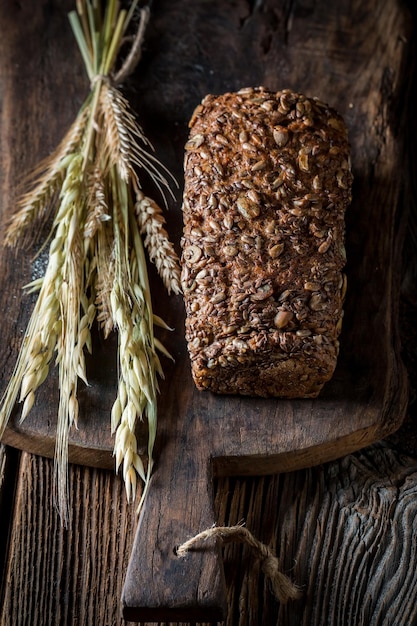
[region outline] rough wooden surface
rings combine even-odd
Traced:
[[[228,545],[223,553],[228,595],[227,626],[251,626],[255,624],[307,626],[330,624],[340,626],[376,624],[409,626],[416,623],[417,557],[414,536],[417,531],[417,460],[392,449],[388,444],[377,444],[371,448],[318,468],[272,477],[223,479],[217,484],[216,501],[219,524],[231,525],[245,519],[247,527],[261,540],[275,548],[284,569],[304,587],[303,600],[281,607],[273,597],[258,565],[241,545]],[[43,624],[122,625],[118,602],[133,534],[131,510],[124,505],[119,482],[108,472],[92,469],[71,468],[71,485],[82,503],[69,533],[62,531],[45,494],[51,481],[51,466],[48,460],[24,454],[21,461],[16,501],[22,503],[15,512],[0,621],[4,625]]]
[[[104,624],[112,624],[119,620],[117,593],[122,584],[130,551],[130,541],[135,521],[132,509],[123,505],[124,499],[121,482],[114,479],[113,474],[74,466],[70,473],[70,487],[79,505],[74,509],[70,532],[63,531],[50,497],[53,479],[51,464],[49,460],[25,453],[21,455],[15,497],[16,507],[11,528],[10,548],[4,574],[4,596],[0,616],[0,624]]]
[[[207,455],[212,455],[215,470],[224,473],[262,473],[265,457],[270,460],[270,471],[283,471],[313,465],[352,450],[352,439],[345,436],[344,427],[355,427],[357,448],[385,435],[372,429],[370,421],[359,428],[358,413],[369,417],[377,397],[393,409],[394,421],[401,410],[401,393],[395,394],[397,375],[395,361],[395,298],[399,258],[390,254],[399,248],[389,239],[399,222],[387,209],[399,206],[401,178],[402,123],[394,124],[387,112],[399,104],[405,87],[404,69],[408,51],[397,44],[408,32],[406,16],[397,3],[386,6],[384,12],[367,12],[362,6],[342,3],[332,10],[319,3],[310,11],[300,12],[293,6],[286,17],[283,4],[275,3],[256,8],[244,18],[227,2],[213,12],[213,5],[183,3],[184,13],[195,16],[192,24],[180,24],[187,34],[178,64],[200,57],[202,65],[214,72],[202,74],[194,87],[206,92],[232,88],[230,83],[263,84],[277,88],[284,83],[296,90],[318,93],[342,112],[351,130],[353,172],[356,178],[354,201],[349,213],[347,246],[350,293],[354,294],[346,308],[338,371],[317,402],[266,403],[208,396],[206,401],[188,385],[181,352],[172,375],[173,385],[163,387],[162,407],[169,410],[161,414],[159,460],[133,550],[123,595],[124,615],[136,619],[175,619],[179,616],[198,619],[221,607],[220,582],[216,576],[217,558],[213,548],[191,555],[181,564],[173,553],[175,544],[214,522],[207,491]],[[152,54],[152,35],[149,41],[149,74],[144,75],[144,88],[150,84],[143,106],[145,111],[157,83],[161,60]],[[226,61],[233,59],[246,69],[231,81]],[[257,36],[268,31],[271,37],[260,56]],[[203,55],[210,36],[217,48],[213,59]],[[269,72],[284,57],[288,68],[277,76]],[[154,27],[162,32],[165,15],[155,15]],[[175,80],[186,88],[190,82],[179,69]],[[256,445],[252,458],[244,459],[248,442]],[[381,403],[375,410],[380,420],[386,413],[386,408]],[[174,22],[179,7],[166,8]],[[322,447],[316,439],[326,432],[326,445]],[[377,23],[379,34],[371,41],[370,33]],[[266,22],[274,15],[276,21],[274,30]],[[336,33],[328,44],[323,33]],[[390,347],[385,343],[384,332],[389,337]],[[153,546],[146,538],[155,537]],[[176,580],[182,584],[174,591]],[[325,73],[314,67],[326,67]],[[226,60],[220,68],[219,58]]]
[[[355,128],[358,120],[378,140],[367,153],[369,134],[357,137],[356,161],[358,194],[369,195],[383,207],[399,195],[387,174],[408,105],[393,62],[380,66],[381,57],[397,60],[411,43],[411,20],[402,35],[404,6],[396,2],[372,4],[371,10],[361,3],[342,3],[334,14],[327,4],[273,2],[181,3],[182,11],[168,2],[154,3],[155,16],[138,82],[130,85],[137,109],[152,130],[156,146],[170,156],[178,177],[182,176],[180,155],[176,150],[186,133],[185,121],[202,92],[238,88],[259,74],[273,87],[303,85],[303,91],[322,90],[321,96],[335,102]],[[416,430],[412,419],[390,444],[381,444],[316,468],[263,478],[220,478],[215,486],[218,523],[233,524],[243,519],[258,538],[276,547],[284,569],[306,589],[302,600],[282,608],[272,597],[257,567],[240,546],[229,546],[223,551],[228,598],[227,624],[347,625],[383,624],[387,626],[417,623],[413,599],[416,595],[414,531],[416,522],[417,465],[410,435]],[[18,460],[2,447],[0,453],[0,502],[3,528],[10,529],[9,544],[2,533],[4,561],[0,623],[5,625],[40,624],[121,624],[120,599],[135,530],[133,511],[126,506],[120,481],[109,472],[71,466],[70,481],[75,503],[72,526],[68,532],[61,530],[51,502],[52,462],[24,453]],[[2,140],[16,152],[18,165],[23,169],[52,146],[58,131],[56,110],[68,121],[78,106],[78,91],[63,94],[61,77],[29,88],[31,69],[38,71],[37,50],[30,48],[34,30],[45,52],[55,27],[63,30],[68,2],[58,8],[54,3],[21,4],[4,2],[2,18],[11,23],[20,16],[19,30],[8,29],[1,41],[2,53],[13,38],[27,40],[17,88],[23,93],[17,114],[33,103],[40,127],[22,124],[19,136],[2,135]],[[57,63],[78,86],[84,78],[67,59],[71,36],[64,37],[57,57],[43,56],[42,62],[50,75]],[[351,87],[373,95],[372,107],[349,108]],[[362,281],[371,267],[373,278],[383,285],[383,271],[375,258],[364,258]],[[368,57],[369,82],[365,83],[360,72],[363,51],[373,51],[377,41],[377,51]],[[26,261],[12,259],[4,271],[27,273]],[[417,350],[410,328],[406,338],[409,365]],[[350,243],[353,253],[364,249],[365,231]],[[11,293],[2,294],[3,311],[16,307]],[[2,93],[2,115],[10,114],[13,103]],[[0,175],[8,185],[17,173],[3,168]],[[329,11],[333,22],[332,31],[322,28]],[[168,50],[176,49],[176,56],[167,67]],[[237,43],[229,35],[239,27],[241,35]],[[156,103],[154,95],[163,83],[166,87]],[[183,52],[194,60],[184,65],[181,60]],[[373,26],[363,30],[371,12]],[[9,316],[5,324],[23,324]],[[47,32],[39,31],[39,24],[49,24]],[[178,226],[172,221],[174,235],[179,238]],[[310,33],[300,25],[315,24]],[[24,149],[27,144],[35,146],[29,155]],[[152,126],[153,112],[161,125]],[[360,321],[361,310],[350,312]],[[348,29],[344,14],[352,16]],[[278,62],[268,63],[280,51]],[[2,54],[4,68],[10,60]],[[407,448],[408,456],[397,450]],[[165,20],[172,25],[167,33]],[[42,88],[43,101],[36,90]]]
[[[157,3],[147,42],[147,52],[129,87],[134,105],[147,126],[151,139],[160,142],[160,124],[169,124],[158,154],[181,182],[180,166],[191,112],[205,94],[258,83],[277,89],[286,86],[327,100],[343,114],[349,127],[355,180],[354,200],[348,214],[347,240],[349,296],[347,300],[339,361],[335,375],[316,401],[279,401],[216,397],[195,391],[184,340],[184,309],[181,297],[168,299],[158,291],[159,281],[155,281],[155,312],[167,311],[167,322],[175,329],[164,341],[176,360],[175,367],[169,366],[159,405],[159,419],[171,428],[171,419],[182,420],[193,404],[193,413],[203,413],[211,436],[209,450],[220,473],[265,473],[312,465],[369,444],[396,429],[403,419],[406,394],[403,371],[399,358],[396,306],[403,212],[398,212],[402,183],[400,172],[404,120],[392,122],[389,110],[400,106],[404,86],[404,67],[409,53],[405,42],[409,30],[404,10],[394,1],[382,12],[368,12],[343,2],[329,12],[321,3],[307,12],[276,2],[254,5],[222,3],[195,3],[184,0],[181,4]],[[19,58],[24,33],[15,27],[23,9],[3,18],[9,34],[3,41],[5,62],[4,85],[5,94],[3,158],[11,174],[4,186],[3,213],[7,213],[23,158],[18,149],[9,160],[10,149],[22,138],[21,120],[24,116],[32,130],[34,151],[43,152],[43,126],[36,126],[42,108],[46,117],[55,116],[46,136],[55,146],[68,124],[69,104],[61,115],[64,87],[58,82],[48,98],[34,91],[29,109],[14,76],[38,84],[53,69],[54,49],[60,47],[65,12],[57,9],[50,20],[37,6],[24,9],[28,25],[36,23],[47,35],[39,42],[38,57],[44,61],[41,68],[11,65],[7,58]],[[98,337],[88,369],[89,387],[80,386],[80,427],[71,433],[70,459],[74,462],[113,468],[109,413],[114,398],[117,376],[113,342],[108,346]],[[6,317],[0,359],[6,364],[0,378],[3,389],[13,366],[16,353],[30,311],[31,297],[16,298],[16,286],[29,281],[38,265],[2,249],[1,265]],[[55,371],[37,394],[37,403],[22,426],[16,411],[3,442],[51,457],[54,453],[57,383]],[[77,51],[66,31],[66,44],[73,53],[56,59],[56,65],[70,83],[78,105],[87,88]],[[171,206],[170,229],[177,244],[183,223],[179,202]],[[225,54],[236,66],[246,68],[230,78],[228,67],[218,65]],[[270,70],[286,56],[286,69],[274,75]],[[37,35],[28,27],[27,37],[36,50]],[[368,33],[375,24],[379,27],[372,46]],[[323,30],[332,36],[331,46],[323,43]],[[181,34],[184,44],[179,52],[174,36]],[[353,63],[351,50],[355,50],[355,82],[351,81]],[[319,69],[314,72],[311,63],[313,49]],[[216,54],[207,57],[209,43],[216,46]],[[171,77],[161,76],[161,67],[173,71]],[[169,30],[169,23],[177,23],[175,33]],[[165,109],[151,113],[164,102]],[[191,21],[181,21],[184,15],[192,17]],[[369,228],[378,221],[379,229]],[[164,32],[163,42],[156,34]]]
[[[230,618],[228,624],[285,624],[309,626],[365,624],[415,624],[417,619],[415,600],[417,589],[415,534],[417,519],[415,502],[417,462],[410,457],[398,455],[385,445],[375,446],[318,469],[305,470],[279,477],[229,483],[230,495],[227,523],[233,523],[245,516],[248,526],[265,542],[275,547],[284,567],[304,588],[305,595],[301,601],[280,606],[272,598],[259,570],[243,548],[229,546],[225,550],[225,566],[229,587],[228,604],[234,617]]]

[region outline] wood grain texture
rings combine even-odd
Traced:
[[[398,297],[398,273],[402,236],[401,179],[399,175],[405,118],[393,114],[400,108],[406,87],[405,67],[409,53],[407,42],[409,27],[404,7],[395,0],[370,12],[359,3],[343,2],[329,11],[321,2],[304,8],[275,1],[252,5],[241,3],[184,2],[172,4],[161,0],[155,7],[142,64],[129,85],[132,103],[165,164],[182,180],[181,166],[188,121],[192,110],[206,93],[238,88],[248,84],[263,84],[273,89],[287,87],[326,99],[344,115],[350,130],[353,169],[355,177],[354,201],[348,215],[347,249],[349,290],[337,372],[317,401],[268,401],[215,397],[194,391],[184,339],[184,310],[181,298],[167,298],[156,279],[153,286],[156,313],[166,311],[167,322],[176,330],[163,339],[176,360],[175,369],[167,364],[167,382],[161,385],[160,419],[169,425],[174,405],[180,419],[191,403],[206,415],[212,429],[211,454],[217,458],[216,473],[265,473],[311,465],[368,444],[396,429],[403,419],[406,396],[405,376],[399,355],[396,302]],[[55,146],[84,97],[87,83],[69,29],[65,29],[65,7],[57,4],[51,15],[41,2],[32,8],[10,10],[2,18],[9,34],[2,42],[6,62],[2,77],[6,97],[3,112],[4,137],[2,157],[9,173],[3,188],[3,213],[10,211],[16,177],[28,160],[22,158],[22,118],[31,129],[24,145],[33,145],[32,157],[43,152],[43,140]],[[70,460],[95,466],[113,467],[109,417],[117,380],[114,339],[108,343],[96,337],[94,358],[88,360],[89,387],[80,389],[81,413],[78,430],[71,432]],[[0,360],[6,364],[0,379],[3,389],[10,374],[30,309],[30,297],[16,298],[16,284],[25,284],[36,269],[26,255],[14,256],[2,250],[6,318]],[[36,405],[23,425],[19,425],[17,410],[3,441],[33,452],[53,457],[57,399],[56,371],[38,393]],[[27,38],[43,64],[37,68],[32,63],[15,65],[10,61],[21,53],[22,40]],[[170,210],[170,232],[178,245],[182,224],[179,201]],[[53,59],[59,69],[58,81],[44,91],[39,87],[54,70]],[[21,93],[23,79],[34,84],[29,105]],[[73,98],[69,98],[62,76],[71,84]],[[26,31],[16,27],[19,18],[24,20]],[[64,42],[53,33],[64,31]],[[51,120],[44,136],[45,119]],[[74,52],[63,55],[62,47]],[[38,31],[45,32],[38,42]]]
[[[208,91],[224,91],[257,80],[276,88],[288,86],[315,93],[337,105],[354,131],[355,204],[350,222],[363,224],[364,207],[373,206],[373,224],[381,226],[392,203],[400,205],[402,183],[400,151],[407,114],[404,63],[408,59],[411,21],[404,25],[404,5],[395,2],[368,4],[340,2],[340,13],[327,4],[303,2],[160,3],[156,4],[143,62],[129,86],[135,106],[157,148],[180,179],[185,126],[194,105]],[[224,550],[227,603],[226,625],[252,626],[258,623],[294,626],[304,624],[365,626],[370,623],[387,626],[417,623],[412,601],[415,596],[415,554],[408,528],[415,529],[415,460],[378,446],[322,466],[266,478],[218,478],[214,519],[229,525],[246,518],[247,526],[262,540],[276,546],[285,570],[307,590],[302,602],[281,608],[271,596],[258,569],[241,547],[231,546]],[[24,454],[20,465],[0,617],[1,625],[42,624],[122,624],[120,599],[134,534],[134,514],[126,505],[119,480],[108,472],[70,467],[70,482],[74,495],[74,521],[70,532],[61,531],[51,501],[53,463]],[[0,169],[2,193],[13,188],[16,175],[54,146],[63,126],[71,120],[84,90],[84,78],[67,51],[73,45],[68,34],[54,56],[50,49],[54,27],[63,28],[68,1],[57,7],[55,2],[5,3],[1,18],[1,84],[3,100],[1,145],[16,156]],[[386,254],[398,261],[392,237],[381,237],[377,229],[364,228],[349,236],[350,257],[362,261],[351,268],[353,279],[366,293],[369,270],[373,285],[372,302],[376,316],[351,304],[348,315],[357,324],[369,324],[374,333],[382,316],[389,323],[384,306],[396,281],[381,263]],[[14,336],[11,348],[15,351],[28,311],[21,308],[9,287],[2,290],[4,336]],[[75,92],[64,93],[60,77],[37,84],[39,44],[50,77],[55,63],[67,68]],[[27,259],[2,257],[2,269],[21,284],[30,271]],[[361,377],[361,344],[347,346]],[[178,242],[180,230],[174,210],[168,215],[170,230]],[[10,350],[2,341],[0,361],[12,364]],[[368,233],[376,245],[376,256],[366,254]],[[20,55],[24,57],[18,76],[10,68]],[[393,406],[387,432],[394,427],[397,415]],[[163,310],[171,311],[163,293],[159,301]],[[171,500],[180,484],[172,477]],[[27,111],[33,111],[40,124],[34,126]],[[20,123],[2,124],[14,114]],[[218,461],[219,473],[232,472]],[[168,444],[163,430],[159,450]],[[54,399],[47,388],[42,401]],[[322,422],[331,430],[331,414]],[[170,336],[166,345],[175,346],[175,335]],[[198,464],[201,478],[206,467]],[[390,234],[398,225],[390,222]],[[22,37],[28,45],[21,51]]]
[[[305,626],[382,624],[386,626],[415,624],[417,619],[415,600],[417,589],[417,577],[414,564],[417,555],[414,537],[417,520],[415,498],[417,467],[415,459],[394,452],[384,443],[318,468],[300,471],[274,478],[229,481],[229,510],[222,494],[221,504],[228,512],[225,521],[231,525],[246,517],[247,526],[266,543],[274,546],[283,566],[304,588],[304,596],[301,601],[281,606],[272,598],[257,565],[253,563],[247,551],[239,546],[228,546],[224,549],[225,571],[229,586],[228,604],[230,611],[226,625],[268,624]],[[221,483],[218,488],[226,491],[226,483]]]
[[[417,553],[414,538],[417,528],[417,461],[385,444],[376,445],[323,466],[275,476],[244,478],[222,478],[216,484],[216,517],[219,524],[232,525],[241,521],[262,541],[276,550],[284,570],[304,588],[302,600],[282,606],[274,599],[257,563],[243,546],[230,544],[223,549],[228,611],[223,626],[252,626],[257,623],[272,626],[366,626],[373,624],[384,626],[410,626],[417,623],[415,599],[417,591]],[[132,510],[126,506],[119,482],[110,472],[71,466],[70,483],[80,504],[71,531],[63,531],[45,494],[52,482],[52,463],[48,460],[23,453],[6,578],[5,595],[0,614],[1,626],[49,626],[53,624],[88,626],[93,623],[102,626],[122,626],[119,599],[134,530]]]
[[[18,504],[13,520],[8,563],[5,572],[4,598],[0,614],[1,625],[28,624],[104,624],[120,623],[120,608],[117,600],[121,588],[130,551],[130,542],[136,521],[132,509],[126,506],[122,484],[109,472],[99,472],[93,469],[86,470],[76,466],[70,468],[69,487],[78,505],[74,508],[70,530],[66,531],[62,527],[50,497],[53,485],[53,466],[49,460],[23,453],[20,466],[16,498]]]
[[[12,521],[12,508],[17,471],[17,451],[6,447],[0,444],[0,509],[1,513],[0,518],[0,605],[2,601],[3,591],[5,587],[5,572],[9,542],[9,538]]]
[[[173,547],[216,521],[206,484],[209,458],[215,475],[243,475],[288,471],[330,460],[371,443],[398,427],[400,414],[404,417],[407,399],[406,387],[399,355],[397,309],[402,229],[401,224],[401,153],[404,143],[404,128],[389,114],[402,100],[407,85],[405,68],[410,49],[397,46],[400,36],[408,32],[407,15],[397,1],[384,5],[384,11],[367,11],[358,3],[340,3],[332,9],[318,2],[305,12],[294,10],[285,20],[281,3],[268,4],[239,20],[235,8],[223,3],[215,14],[205,1],[197,6],[185,3],[181,9],[194,20],[183,24],[193,57],[198,58],[206,69],[198,79],[203,83],[212,62],[212,74],[205,84],[207,91],[221,91],[230,59],[245,70],[235,80],[281,88],[283,82],[294,89],[317,93],[342,111],[351,130],[353,172],[355,176],[354,199],[348,215],[347,251],[350,292],[346,308],[339,361],[335,375],[317,400],[283,401],[224,397],[198,393],[191,382],[182,334],[174,332],[176,364],[162,389],[155,474],[133,548],[122,599],[126,619],[172,620],[191,615],[201,620],[210,612],[221,615],[223,601],[216,571],[218,558],[213,550],[195,553],[179,564]],[[155,14],[155,28],[169,16],[175,23],[179,6],[170,5],[162,15]],[[278,77],[269,72],[283,56],[291,71]],[[264,29],[270,29],[270,39],[262,54],[255,48]],[[202,55],[210,38],[218,46],[214,59]],[[159,75],[154,63],[150,39],[150,76]],[[182,572],[184,582],[178,594],[171,593]],[[207,580],[218,581],[210,586],[211,600],[205,594]],[[221,67],[217,54],[228,60]],[[155,544],[150,546],[147,537],[154,536]],[[187,45],[181,52],[187,57]],[[250,79],[244,75],[249,67]],[[183,80],[178,70],[177,81]]]

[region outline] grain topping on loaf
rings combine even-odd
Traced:
[[[208,389],[215,392],[288,397],[315,397],[334,371],[338,353],[346,278],[342,272],[345,262],[344,233],[344,215],[351,198],[352,179],[346,126],[340,115],[319,100],[288,91],[272,92],[262,88],[248,88],[235,93],[206,97],[196,109],[190,122],[190,135],[185,147],[184,230],[182,241],[182,284],[186,308],[186,336],[194,381],[199,389]]]

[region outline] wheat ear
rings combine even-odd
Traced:
[[[28,237],[24,237],[30,225],[36,220],[46,221],[52,205],[54,197],[60,191],[67,167],[82,140],[87,123],[89,112],[89,107],[85,106],[80,113],[53,154],[46,158],[24,181],[24,186],[29,188],[20,198],[17,205],[17,210],[13,215],[8,224],[4,244],[10,247],[21,245],[28,239],[32,239],[34,232],[40,231],[32,231]]]
[[[87,385],[85,350],[91,351],[91,326],[96,318],[106,337],[114,328],[118,333],[118,392],[112,409],[111,426],[115,436],[116,468],[122,465],[128,499],[134,499],[138,474],[145,483],[140,506],[149,486],[156,431],[158,380],[163,374],[158,352],[170,356],[154,333],[154,325],[168,327],[153,311],[145,257],[140,228],[147,239],[149,251],[170,291],[179,292],[178,259],[168,241],[159,209],[141,194],[138,170],[145,169],[167,203],[167,193],[175,197],[168,183],[173,179],[152,153],[152,147],[137,123],[128,103],[111,79],[117,55],[139,0],[132,0],[129,10],[122,8],[117,0],[108,0],[104,8],[91,0],[77,0],[76,11],[70,12],[70,21],[86,66],[91,85],[91,91],[74,123],[55,152],[41,164],[9,225],[6,243],[11,246],[19,243],[30,224],[55,212],[49,237],[50,249],[45,275],[27,287],[39,293],[11,379],[3,396],[0,412],[0,437],[18,398],[23,403],[22,420],[33,406],[36,391],[47,375],[55,352],[59,375],[59,400],[55,463],[56,504],[64,522],[68,522],[67,466],[69,429],[77,425],[78,411],[77,390],[80,378]],[[137,449],[136,428],[138,420],[148,421],[148,461],[146,470]],[[139,30],[122,73],[129,71],[136,59],[149,13],[142,11]],[[144,223],[140,227],[135,212],[135,199],[141,197]],[[162,248],[157,255],[152,252],[158,244]]]
[[[141,235],[145,235],[144,244],[147,249],[150,259],[155,265],[159,273],[168,292],[177,294],[181,293],[180,279],[179,260],[173,245],[169,239],[165,226],[166,222],[161,209],[155,201],[144,195],[142,191],[138,190],[136,194],[135,212],[137,217]]]
[[[167,192],[174,198],[173,192],[170,187],[170,181],[176,184],[174,177],[170,173],[152,153],[153,148],[136,119],[127,100],[117,88],[108,83],[104,83],[101,88],[100,107],[100,112],[102,116],[102,125],[105,132],[103,138],[105,142],[105,149],[109,164],[116,165],[121,179],[132,183],[135,188],[140,188],[140,183],[136,168],[146,170],[158,189],[165,202],[167,202]]]

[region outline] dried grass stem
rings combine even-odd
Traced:
[[[140,192],[140,170],[146,170],[165,200],[172,192],[169,186],[170,174],[157,160],[125,97],[115,86],[112,76],[119,49],[123,43],[137,0],[133,1],[129,11],[120,8],[117,0],[109,0],[104,10],[90,0],[77,0],[77,11],[71,12],[70,19],[91,83],[91,90],[75,121],[54,153],[36,169],[9,225],[6,240],[8,246],[17,246],[27,237],[28,227],[52,214],[48,263],[43,278],[34,281],[27,287],[38,294],[11,379],[2,399],[0,414],[0,437],[4,431],[15,403],[22,402],[22,421],[34,405],[36,392],[47,376],[54,354],[59,373],[59,399],[55,459],[56,504],[65,524],[69,522],[67,467],[69,431],[77,425],[79,410],[77,395],[79,381],[88,384],[84,352],[91,351],[91,328],[96,319],[106,338],[114,329],[118,334],[118,390],[110,416],[114,442],[116,469],[122,468],[128,500],[133,500],[136,494],[138,477],[145,483],[140,504],[149,484],[157,423],[158,376],[164,376],[157,351],[170,355],[154,336],[154,324],[164,324],[153,312],[141,231],[145,235],[146,246],[169,292],[179,293],[179,263],[166,232],[159,206]],[[138,61],[149,11],[143,10],[130,53],[115,78],[120,82]],[[140,457],[136,436],[137,422],[146,420],[148,427],[147,459]]]

